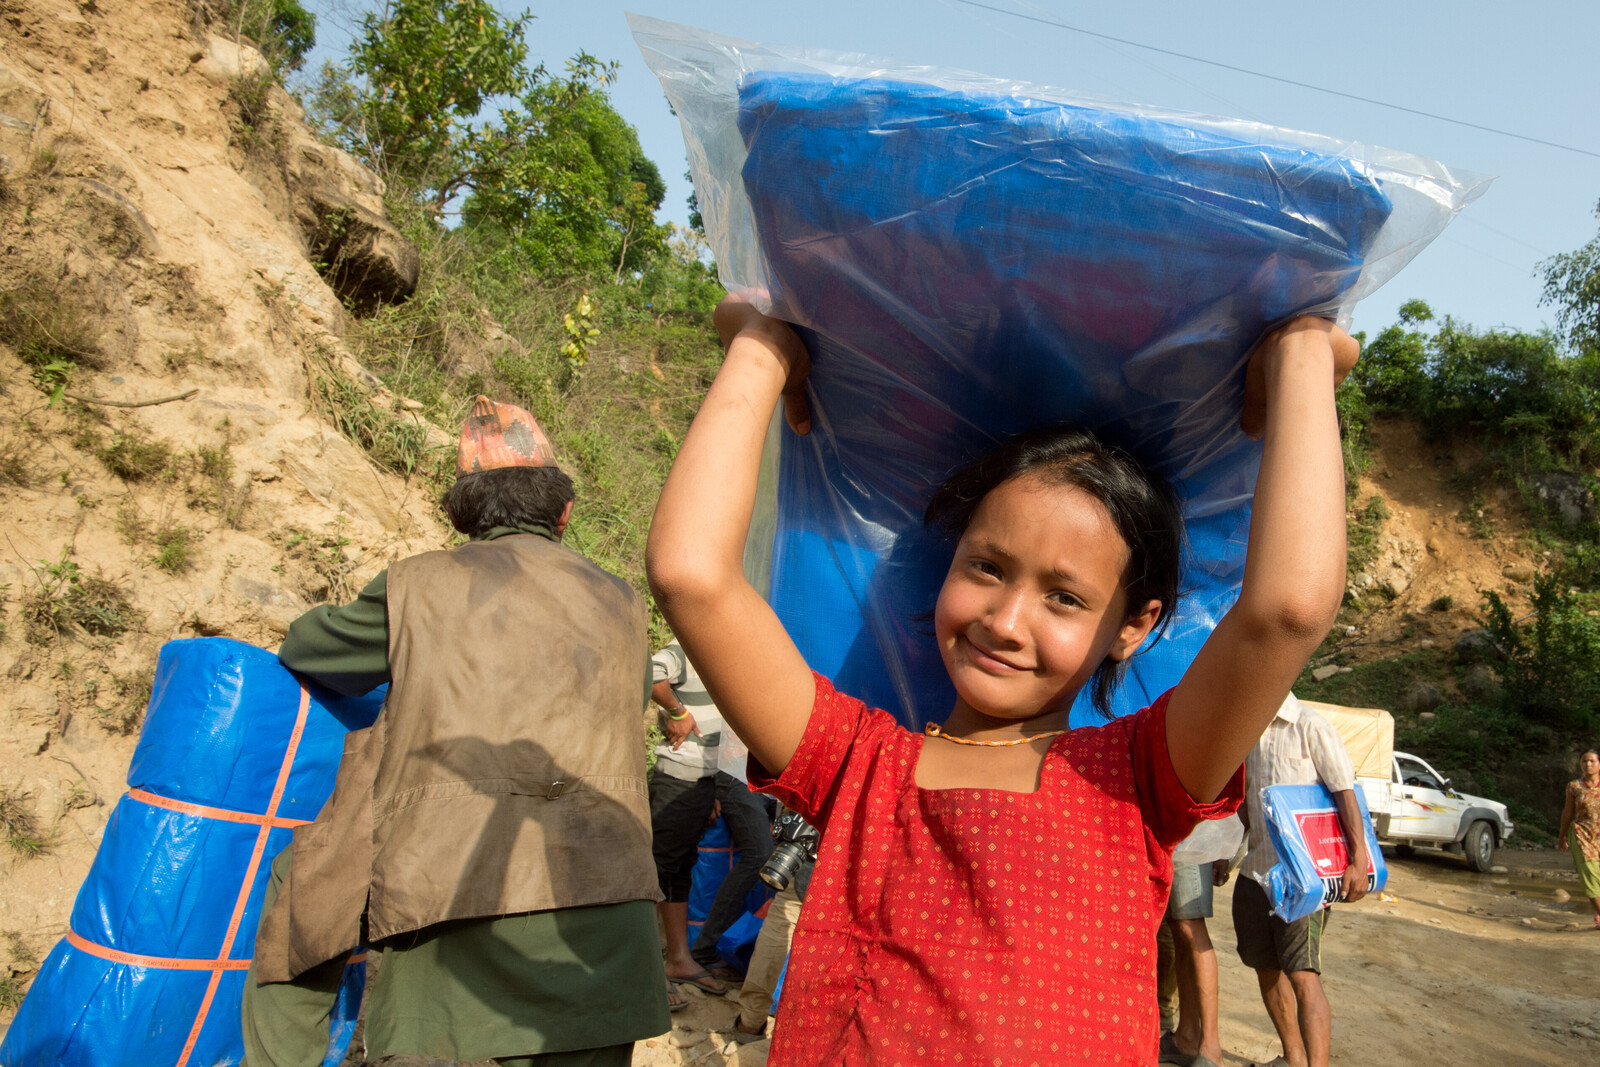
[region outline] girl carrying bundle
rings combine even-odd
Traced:
[[[715,314],[727,357],[678,455],[658,506],[649,541],[648,571],[658,604],[734,730],[750,746],[752,781],[823,829],[819,858],[793,947],[771,1059],[773,1065],[862,1063],[1149,1064],[1157,1059],[1154,941],[1171,880],[1170,851],[1198,821],[1232,813],[1242,797],[1241,764],[1331,624],[1344,587],[1344,483],[1333,389],[1355,363],[1356,343],[1326,319],[1300,317],[1266,335],[1250,363],[1244,428],[1265,436],[1241,594],[1176,686],[1139,713],[1092,728],[1067,729],[1070,707],[1085,686],[1103,712],[1124,664],[1170,616],[1176,600],[1183,523],[1172,490],[1141,464],[1082,430],[1054,427],[1019,435],[956,474],[934,494],[925,518],[952,538],[953,556],[933,613],[934,635],[958,698],[947,719],[918,736],[812,673],[771,608],[745,580],[741,564],[768,415],[782,398],[791,427],[805,434],[807,353],[792,330],[734,295]]]

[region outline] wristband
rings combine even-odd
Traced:
[[[681,721],[688,717],[689,713],[685,710],[681,702],[676,709],[680,714],[673,714],[672,709],[668,709],[668,718],[673,721]]]

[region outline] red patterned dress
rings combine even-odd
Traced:
[[[913,775],[924,738],[901,727],[889,714],[840,693],[818,675],[814,709],[799,749],[775,781],[752,761],[751,785],[775,795],[823,830],[823,840],[791,952],[771,1055],[772,1067],[808,1065],[1147,1065],[1157,1060],[1155,937],[1172,879],[1170,852],[1201,819],[1222,817],[1238,808],[1244,786],[1239,773],[1213,804],[1197,804],[1177,781],[1165,744],[1165,696],[1135,715],[1060,736],[1049,747],[1037,792],[918,788]]]

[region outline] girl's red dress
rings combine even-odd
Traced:
[[[814,709],[799,749],[777,780],[752,761],[751,786],[770,792],[823,830],[822,844],[791,951],[769,1063],[776,1067],[818,1064],[1148,1065],[1157,1063],[1156,936],[1172,881],[1171,850],[1202,819],[1223,817],[1236,809],[1243,795],[1242,768],[1214,803],[1196,804],[1175,777],[1165,742],[1165,696],[1135,715],[1061,735],[1050,745],[1036,793],[983,789],[927,790],[914,784],[915,767],[924,738],[901,727],[889,714],[840,693],[818,675]]]

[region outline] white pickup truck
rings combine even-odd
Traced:
[[[1303,701],[1334,723],[1346,743],[1380,842],[1407,848],[1424,844],[1463,854],[1470,869],[1481,873],[1490,870],[1496,849],[1515,831],[1506,807],[1499,802],[1454,791],[1449,782],[1418,756],[1393,751],[1393,717],[1382,709],[1363,709]]]

